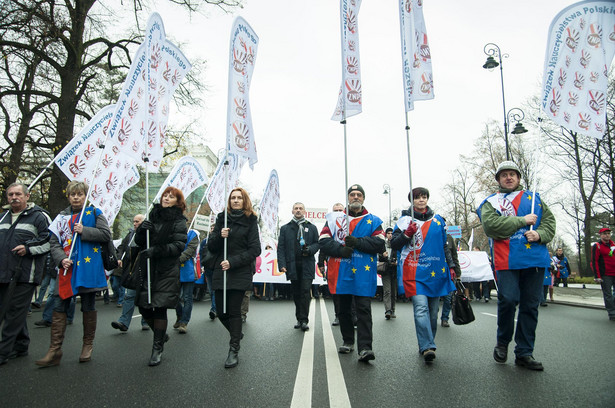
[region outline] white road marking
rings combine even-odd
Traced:
[[[328,317],[324,299],[320,297],[320,306],[323,334],[326,365],[326,370],[328,389],[330,408],[342,408],[351,407],[349,398],[343,374],[339,360],[339,356],[333,335],[330,322]]]
[[[497,317],[497,314],[494,314],[481,312],[481,314],[493,317]]]
[[[301,354],[294,387],[293,396],[291,403],[291,408],[308,407],[312,407],[312,389],[313,367],[314,343],[314,331],[315,305],[313,300],[311,300],[310,307],[309,320],[312,325],[311,329],[303,333],[304,337]]]

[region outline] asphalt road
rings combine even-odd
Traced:
[[[42,315],[36,311],[28,320],[32,340],[29,356],[15,359],[0,368],[0,406],[5,407],[226,407],[402,407],[615,407],[615,322],[608,321],[605,311],[556,304],[540,310],[535,355],[545,366],[545,372],[533,372],[515,367],[511,360],[502,366],[492,360],[496,323],[496,303],[473,303],[476,321],[466,326],[439,327],[436,338],[437,358],[432,366],[425,365],[418,353],[411,303],[397,305],[397,319],[385,321],[383,303],[373,302],[375,360],[367,364],[358,362],[356,354],[338,355],[335,348],[342,342],[339,330],[328,323],[334,317],[332,300],[312,302],[310,328],[306,333],[294,329],[294,305],[289,301],[253,301],[244,330],[239,367],[226,370],[223,365],[228,349],[228,334],[221,324],[208,318],[209,302],[196,303],[188,333],[183,335],[171,329],[171,340],[166,344],[161,366],[147,367],[153,334],[141,331],[137,319],[124,335],[110,327],[110,322],[119,317],[120,309],[98,302],[99,318],[92,362],[79,364],[82,330],[78,311],[74,325],[68,327],[61,366],[41,369],[33,363],[45,354],[49,343],[49,329],[32,326]],[[169,313],[171,325],[175,318]]]

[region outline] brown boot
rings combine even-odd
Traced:
[[[97,323],[97,311],[87,311],[83,313],[83,344],[81,354],[79,358],[79,362],[87,362],[91,360],[91,358],[93,347],[93,343],[95,336],[96,327]]]
[[[62,351],[61,349],[64,337],[67,321],[66,313],[62,313],[54,311],[52,315],[51,335],[50,346],[48,352],[42,359],[36,361],[35,364],[43,367],[47,367],[59,365],[62,357]]]

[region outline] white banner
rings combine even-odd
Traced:
[[[100,110],[83,128],[76,136],[71,139],[68,143],[54,159],[57,166],[69,179],[73,181],[77,180],[86,182],[90,185],[98,162],[101,151],[100,146],[105,144],[107,136],[107,130],[115,109],[115,105],[108,105]]]
[[[275,234],[278,220],[278,209],[280,197],[279,182],[277,171],[275,169],[271,171],[269,179],[262,198],[260,215],[265,227],[273,234]]]
[[[241,170],[243,164],[235,154],[229,152],[228,157],[227,179],[225,180],[225,159],[223,158],[219,160],[218,165],[205,192],[206,199],[212,212],[217,214],[224,211],[226,204],[227,198],[231,190],[237,186],[238,181]],[[225,187],[225,182],[226,180],[226,190]]]
[[[177,162],[160,188],[154,200],[155,202],[159,201],[163,192],[167,187],[172,186],[181,190],[186,199],[194,190],[208,182],[208,179],[202,166],[192,156],[184,156]]]
[[[462,272],[461,277],[462,282],[478,282],[482,281],[493,280],[494,278],[493,274],[487,253],[482,251],[458,251],[459,264]]]
[[[323,226],[326,221],[326,216],[328,212],[328,208],[306,208],[305,218],[312,223]]]
[[[422,0],[399,0],[401,44],[405,108],[406,113],[414,109],[413,102],[419,100],[426,100],[434,98],[431,56],[423,14]]]
[[[545,66],[543,78],[542,108],[549,118],[559,125],[573,131],[600,139],[606,131],[606,110],[608,79],[608,74],[615,52],[615,6],[613,1],[582,1],[565,8],[555,17],[550,26],[545,59]]]
[[[241,17],[236,17],[231,31],[230,46],[228,97],[227,118],[227,146],[229,151],[241,157],[248,158],[251,170],[257,161],[257,154],[252,123],[249,96],[249,90],[257,52],[259,38],[247,22]]]
[[[256,272],[253,277],[253,282],[260,283],[264,282],[267,283],[291,283],[286,278],[285,274],[278,271],[277,262],[277,255],[275,250],[264,250],[256,260]],[[314,264],[315,270],[315,278],[311,283],[321,285],[326,283],[317,267],[317,263]]]
[[[342,70],[342,84],[339,91],[337,104],[331,120],[340,121],[362,112],[362,90],[360,70],[359,45],[358,18],[361,0],[340,0],[340,18],[341,40]]]

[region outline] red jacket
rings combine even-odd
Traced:
[[[601,278],[604,276],[615,276],[615,251],[610,248],[615,248],[615,242],[609,241],[608,247],[600,241],[592,246],[592,256],[591,265],[595,278]]]

